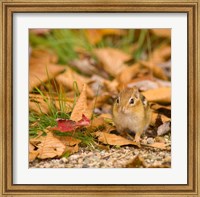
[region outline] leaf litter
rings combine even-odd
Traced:
[[[38,159],[43,160],[49,159],[71,157],[89,146],[91,152],[95,146],[108,150],[115,148],[123,151],[125,147],[129,147],[135,151],[139,150],[143,151],[147,149],[158,151],[166,151],[170,154],[171,138],[170,140],[171,126],[171,63],[169,64],[171,56],[170,34],[170,30],[166,29],[151,29],[147,35],[144,31],[117,30],[110,29],[108,30],[87,30],[83,31],[89,47],[93,46],[92,50],[88,50],[78,43],[74,47],[74,51],[77,55],[72,56],[63,64],[65,60],[63,55],[58,48],[44,49],[35,47],[35,42],[30,40],[31,45],[29,66],[30,70],[29,75],[29,109],[31,114],[35,114],[37,122],[30,122],[30,133],[35,137],[30,137],[29,152],[29,161],[33,162]],[[142,135],[141,144],[139,145],[132,140],[124,138],[118,134],[112,119],[111,111],[113,102],[120,90],[126,87],[132,87],[136,85],[150,103],[153,112],[152,117],[151,124],[147,131]],[[142,151],[138,156],[137,153],[130,164],[121,166],[126,167],[170,167],[169,160],[168,164],[158,163],[154,165],[147,162],[147,158],[142,156]],[[59,31],[49,30],[44,30],[44,32],[31,31],[31,35],[44,39],[49,36],[58,36]],[[156,37],[162,42],[158,46],[152,40],[151,49],[145,46],[145,42],[142,42],[142,35],[145,35],[148,43],[148,35]],[[121,44],[119,40],[128,35],[130,40],[122,41],[128,52],[122,48],[106,45],[111,42]],[[132,39],[131,34],[138,36],[138,43]],[[61,33],[59,38],[67,32],[67,30],[60,30]],[[45,124],[40,121],[46,121],[51,123]],[[105,42],[102,47],[100,42]],[[131,43],[126,45],[126,41]],[[75,35],[78,31],[74,31]],[[62,46],[64,50],[68,50]]]

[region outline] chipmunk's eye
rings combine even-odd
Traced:
[[[117,98],[116,101],[117,104],[119,104],[119,98]]]
[[[132,97],[129,101],[129,104],[134,104],[134,99]]]

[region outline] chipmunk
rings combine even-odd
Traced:
[[[147,129],[150,123],[151,117],[151,110],[149,104],[146,99],[139,91],[136,87],[132,87],[134,88],[127,88],[120,92],[117,98],[114,103],[113,108],[113,120],[116,126],[118,132],[123,136],[128,136],[129,132],[134,132],[135,134],[135,140],[138,144],[139,143],[141,134]]]

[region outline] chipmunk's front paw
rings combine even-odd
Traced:
[[[134,142],[135,141],[136,143],[140,143],[140,141],[141,139],[139,134],[137,133],[136,133]]]

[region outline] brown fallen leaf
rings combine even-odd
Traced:
[[[102,114],[92,120],[92,126],[97,127],[104,125],[104,126],[108,123],[110,122],[107,120],[112,120],[112,115],[110,114]]]
[[[46,65],[51,64],[56,64],[58,61],[58,57],[54,52],[46,50],[45,48],[45,50],[41,49],[34,49],[32,50],[31,51],[31,56],[29,60],[29,65],[36,64],[42,64]]]
[[[39,154],[37,150],[35,150],[35,148],[30,142],[29,144],[29,162],[31,162],[35,160],[38,154]]]
[[[85,33],[88,39],[91,44],[95,44],[102,40],[103,37],[107,35],[116,35],[121,36],[119,35],[124,35],[125,31],[126,30],[116,29],[88,29],[84,31],[86,32]]]
[[[100,71],[96,65],[96,63],[94,59],[91,59],[87,57],[86,57],[82,59],[76,59],[70,62],[70,66],[72,66],[72,67],[77,69],[83,73],[87,75],[99,74],[100,72]]]
[[[169,105],[162,105],[155,103],[151,103],[151,109],[155,112],[159,114],[161,114],[162,117],[161,118],[163,122],[165,122],[171,120],[171,106]]]
[[[159,88],[150,90],[143,92],[142,93],[146,98],[149,102],[167,103],[170,103],[171,101],[171,88],[169,87],[161,87],[163,88]]]
[[[151,121],[151,125],[155,125],[157,118],[161,119],[159,120],[163,122],[161,123],[164,123],[172,120],[170,119],[172,118],[169,118],[166,116],[165,115],[154,112],[152,112]]]
[[[62,109],[65,109],[65,113],[70,113],[72,111],[73,101],[73,100],[66,97],[64,98],[59,98],[55,96],[44,95],[36,94],[29,94],[29,110],[31,111],[35,111],[37,113],[43,113],[47,114],[49,111],[49,106],[51,105],[55,105],[55,107],[59,110],[60,110],[62,106]]]
[[[60,157],[66,151],[66,147],[58,138],[54,136],[52,132],[47,132],[47,135],[42,138],[43,140],[37,145],[38,149],[38,156],[36,156],[40,159],[45,159],[49,158]]]
[[[94,98],[92,103],[88,106],[92,107],[90,108],[94,107],[94,103],[95,103],[95,107],[102,107],[109,99],[110,97],[111,99],[111,95],[109,93],[105,92],[103,93],[102,94],[97,96],[97,98]]]
[[[33,64],[29,65],[29,92],[31,92],[34,88],[38,86],[42,83],[53,78],[61,72],[64,71],[64,67],[58,65],[52,64],[46,64],[48,65],[42,64]]]
[[[59,75],[56,78],[56,82],[57,80],[58,84],[61,84],[71,90],[75,89],[74,88],[74,82],[76,82],[78,87],[79,91],[81,91],[83,87],[83,84],[88,82],[89,79],[77,73],[71,69],[70,68],[66,68],[68,69],[63,73]],[[92,96],[93,98],[94,94],[91,88],[89,87],[87,87],[87,96],[91,98]]]
[[[156,110],[164,109],[169,110],[171,110],[171,105],[161,105],[156,103],[152,103],[151,105],[151,109]]]
[[[139,147],[139,144],[135,142],[122,137],[114,134],[110,134],[105,132],[97,132],[94,134],[98,137],[98,141],[99,141],[105,144],[114,145],[122,146],[125,145],[134,145]]]
[[[168,144],[167,144],[160,142],[155,142],[151,144],[141,144],[141,145],[150,147],[155,148],[161,149],[164,150],[169,150]]]
[[[155,49],[152,53],[148,61],[152,62],[156,64],[158,64],[168,61],[171,57],[171,46],[165,44]]]
[[[33,111],[39,114],[47,114],[49,112],[49,108],[47,102],[46,102],[42,99],[38,100],[29,100],[29,110],[32,111]]]
[[[82,89],[81,93],[75,105],[71,115],[69,119],[77,122],[82,119],[82,115],[84,114],[87,118],[91,119],[92,111],[93,108],[88,106],[87,101],[87,96],[86,92],[87,86],[85,83]]]
[[[111,94],[116,94],[117,92],[117,88],[119,84],[117,80],[116,79],[112,81],[106,80],[104,80],[103,83],[107,91],[113,93]]]
[[[105,125],[105,121],[103,117],[98,116],[98,117],[93,119],[91,124],[93,127],[97,127]]]
[[[155,35],[161,37],[171,38],[171,29],[150,29],[151,32]]]
[[[68,136],[56,136],[66,147],[66,152],[70,153],[71,154],[76,153],[74,152],[78,152],[79,148],[79,146],[78,146],[81,141],[81,140]]]
[[[163,123],[170,121],[171,121],[171,118],[169,118],[166,116],[161,114],[161,119]]]
[[[136,87],[141,91],[147,91],[147,90],[159,88],[158,82],[157,84],[155,81],[149,80],[139,80],[141,81],[133,82],[128,83],[127,87],[132,88],[132,87]]]
[[[94,53],[97,57],[97,58],[102,64],[103,69],[112,76],[114,76],[114,77],[119,73],[125,68],[127,67],[125,63],[125,61],[129,60],[130,58],[131,57],[127,54],[117,49],[111,48],[99,48],[101,49],[96,49],[95,48]]]
[[[132,82],[132,80],[139,77],[143,77],[147,75],[149,76],[150,72],[151,72],[149,68],[141,65],[140,63],[136,63],[132,65],[128,67],[127,67],[120,72],[118,73],[117,78],[118,83],[122,86],[122,85],[126,85],[128,83]]]
[[[154,76],[160,79],[164,80],[168,80],[168,78],[165,74],[164,70],[160,67],[154,63],[149,61],[140,61],[141,64],[151,69],[153,73]]]

